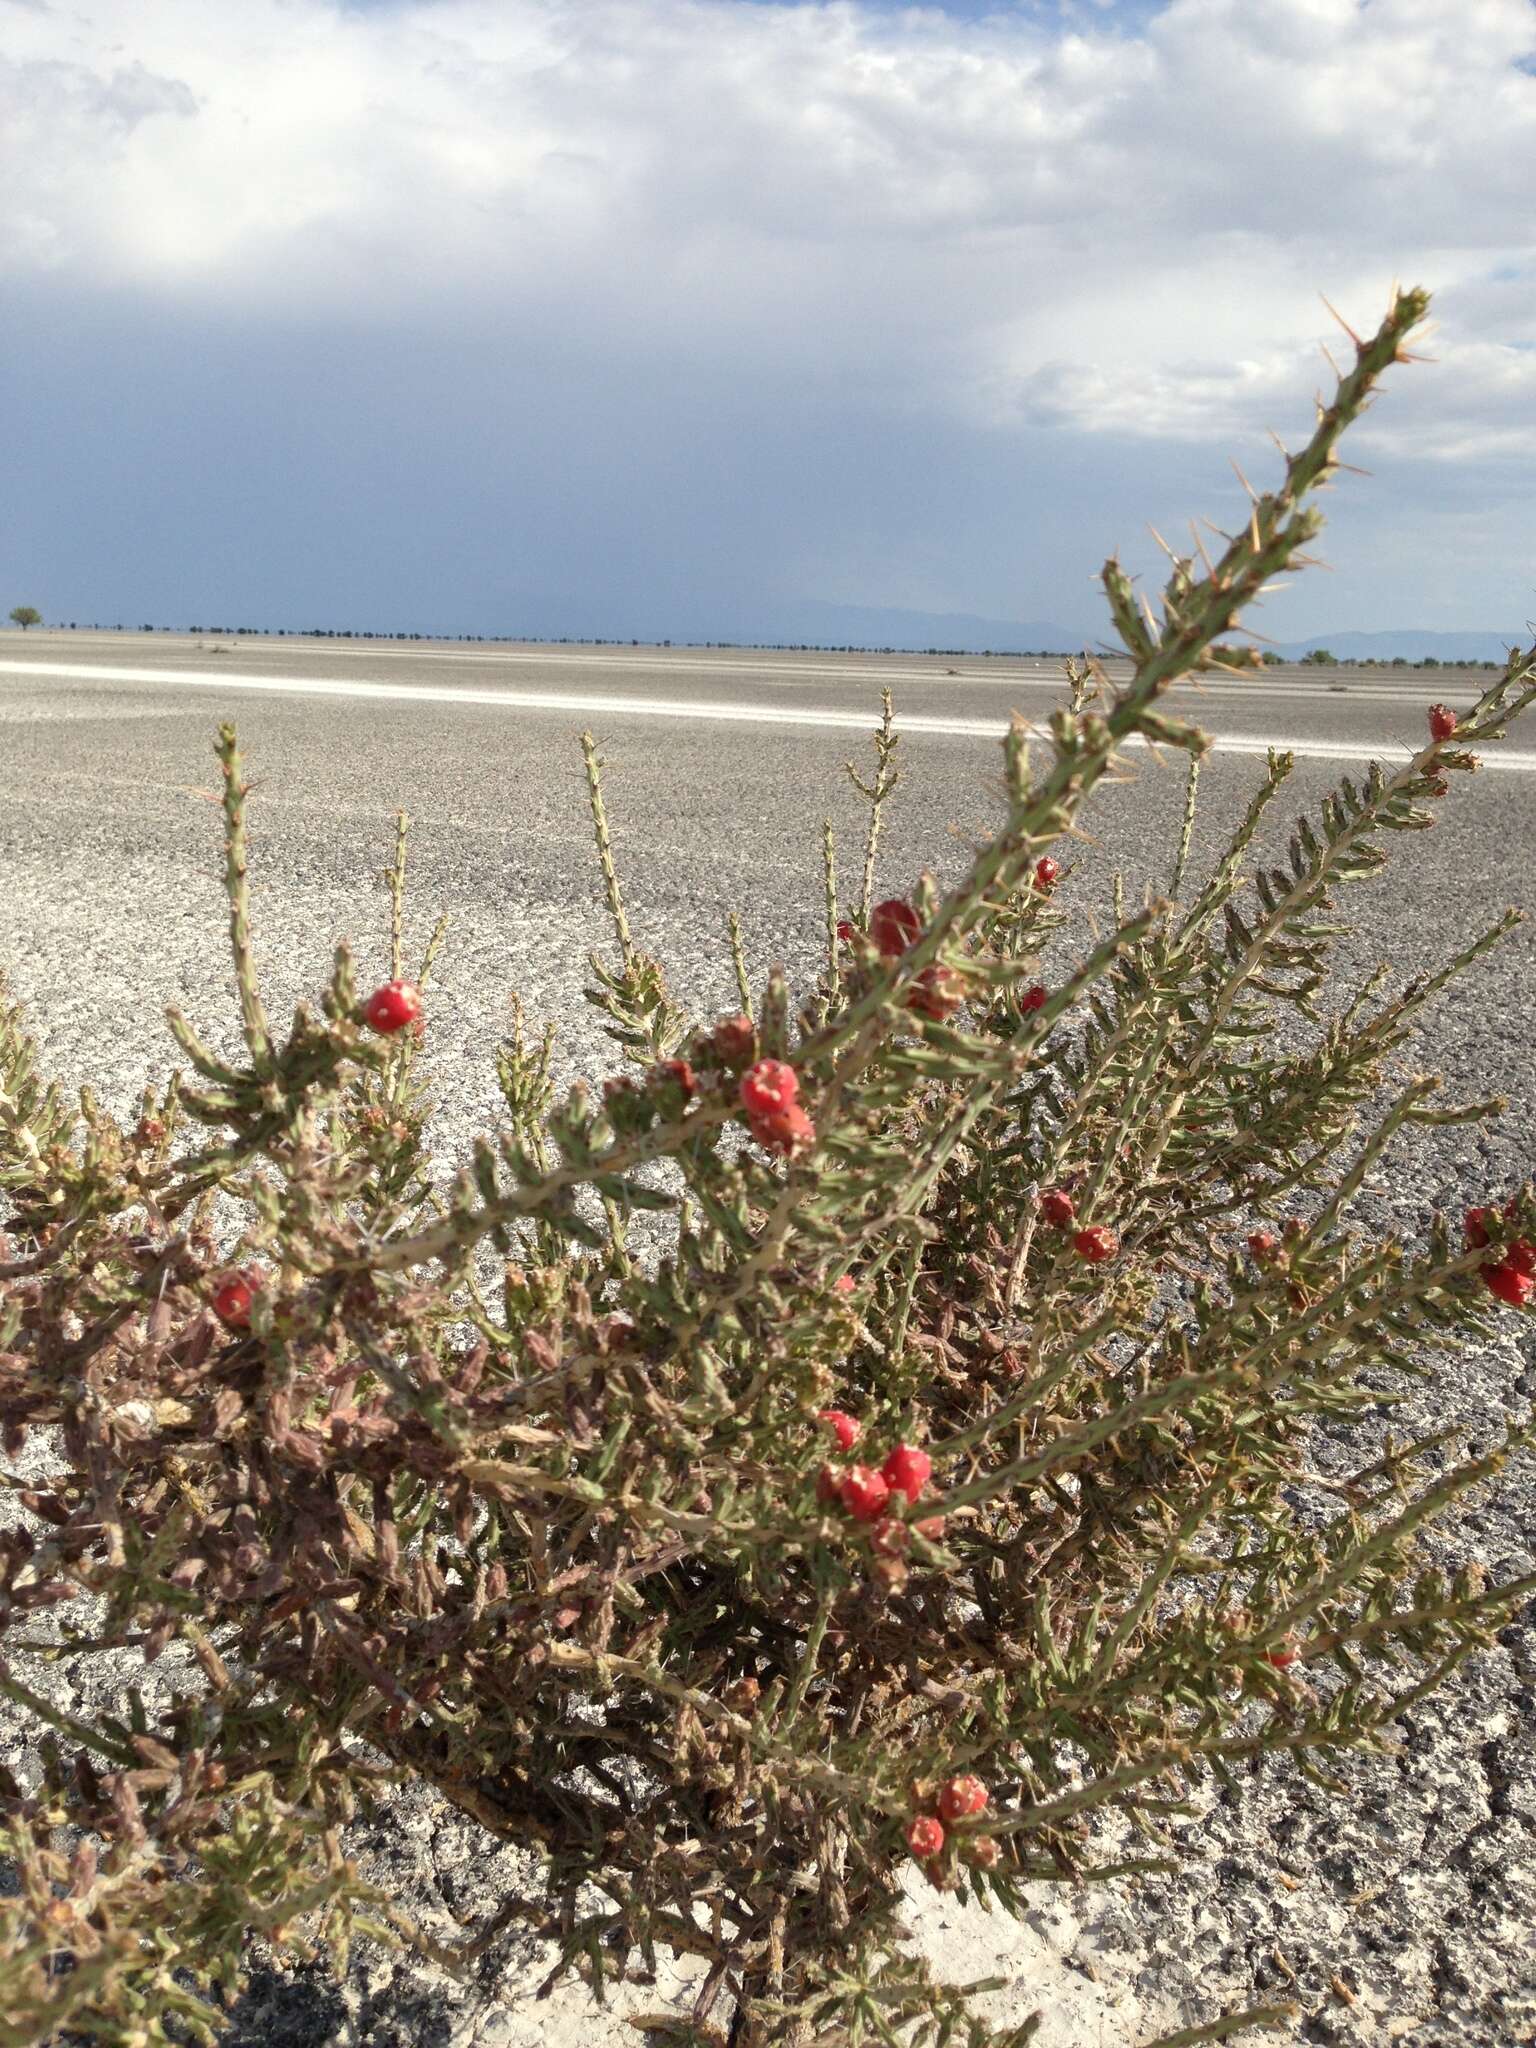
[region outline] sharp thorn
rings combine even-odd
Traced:
[[[1171,561],[1177,561],[1177,556],[1155,526],[1148,523],[1148,529],[1157,544]]]
[[[1321,302],[1359,350],[1364,346],[1362,339],[1324,295],[1320,294]]]

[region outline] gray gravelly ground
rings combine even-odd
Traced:
[[[0,965],[33,1008],[49,1062],[126,1109],[146,1074],[167,1071],[166,1000],[227,1038],[232,996],[221,946],[210,745],[213,722],[233,707],[258,787],[253,845],[260,953],[277,1006],[317,987],[339,932],[380,962],[383,898],[370,879],[387,857],[394,806],[415,812],[414,931],[444,907],[452,925],[432,1012],[443,1146],[457,1151],[494,1100],[491,1058],[509,986],[562,1025],[576,1065],[602,1057],[580,996],[584,950],[603,942],[571,715],[211,694],[0,676]],[[1303,2006],[1305,2039],[1336,2043],[1491,2044],[1536,2041],[1536,1632],[1527,1613],[1459,1686],[1406,1720],[1399,1756],[1348,1765],[1342,1799],[1268,1766],[1185,1828],[1190,1866],[1177,1880],[1046,1896],[1025,1928],[924,1903],[922,1931],[959,1975],[1002,1969],[1015,1983],[999,2011],[1051,2006],[1050,2042],[1120,2048],[1229,2003],[1290,1994]],[[722,917],[738,906],[757,966],[778,954],[803,970],[817,943],[820,817],[840,823],[850,873],[856,816],[841,777],[841,734],[595,717],[610,766],[610,802],[637,929],[704,1009],[729,1000]],[[1365,1203],[1366,1220],[1402,1232],[1532,1173],[1532,938],[1523,932],[1429,1020],[1420,1056],[1460,1096],[1505,1092],[1511,1106],[1493,1129],[1431,1133],[1402,1148]],[[580,1995],[533,2002],[539,1960],[508,1949],[500,1994],[472,1999],[414,1962],[360,1954],[344,1984],[317,1970],[260,1972],[237,2017],[240,2048],[293,2048],[335,2040],[503,2044],[637,2039],[620,2015],[589,2020]],[[1532,907],[1535,779],[1491,774],[1457,786],[1441,829],[1402,846],[1391,885],[1358,892],[1354,968],[1387,956],[1404,976],[1438,960],[1508,901]],[[485,1910],[518,1867],[422,1797],[404,1800],[358,1839],[376,1869],[440,1929]],[[951,874],[993,814],[987,742],[926,737],[905,743],[909,780],[890,823],[884,877],[904,887],[922,863]],[[1110,865],[1160,874],[1179,800],[1175,777],[1147,765],[1135,785],[1110,791],[1093,815],[1101,840],[1066,893],[1085,916],[1105,903]],[[1285,693],[1212,709],[1248,730],[1353,738],[1416,733],[1428,691],[1416,677],[1405,708],[1365,694]],[[1425,1391],[1421,1410],[1486,1435],[1498,1413],[1536,1398],[1536,1345],[1517,1330]],[[1528,1467],[1464,1520],[1450,1547],[1504,1576],[1536,1569],[1536,1506]],[[1210,767],[1201,839],[1212,846],[1253,783],[1256,764],[1221,757]],[[929,715],[960,704],[939,663],[897,687],[898,705]],[[816,700],[872,706],[879,684],[824,681]],[[1293,781],[1296,802],[1314,802],[1338,770],[1305,762]],[[627,2009],[662,2007],[679,1984],[640,1991]],[[752,686],[716,672],[705,694]],[[145,660],[138,636],[124,636],[123,658]],[[1318,1462],[1345,1456],[1325,1438]]]

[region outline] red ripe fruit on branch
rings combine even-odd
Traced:
[[[1076,1218],[1075,1206],[1071,1196],[1061,1189],[1049,1189],[1041,1196],[1040,1209],[1043,1220],[1051,1227],[1064,1230],[1071,1227]]]
[[[1054,886],[1061,872],[1059,863],[1050,856],[1044,856],[1038,861],[1034,870],[1034,881],[1036,888],[1042,892],[1049,892]]]
[[[844,1507],[854,1519],[863,1522],[874,1522],[883,1514],[890,1497],[890,1487],[882,1474],[867,1466],[853,1465],[843,1474],[838,1486],[839,1497]]]
[[[794,1160],[811,1148],[815,1139],[815,1128],[810,1118],[798,1104],[792,1103],[780,1111],[749,1117],[749,1126],[753,1136],[765,1149]]]
[[[932,1464],[930,1456],[920,1448],[902,1443],[890,1452],[882,1467],[882,1477],[892,1491],[903,1493],[911,1503],[916,1501],[931,1476]]]
[[[376,989],[367,1001],[364,1014],[370,1027],[381,1034],[391,1034],[414,1022],[420,1016],[422,1008],[421,992],[415,984],[401,980],[393,980]]]
[[[1281,1644],[1268,1650],[1264,1654],[1271,1666],[1278,1669],[1287,1669],[1297,1661],[1298,1651],[1293,1639],[1288,1636]]]
[[[1266,1229],[1259,1229],[1250,1234],[1246,1240],[1249,1253],[1256,1262],[1262,1265],[1268,1262],[1277,1251],[1279,1242],[1274,1233]]]
[[[715,1027],[709,1042],[710,1053],[719,1064],[729,1070],[735,1070],[751,1060],[756,1048],[756,1033],[751,1018],[742,1013],[724,1019]]]
[[[888,899],[873,907],[870,923],[870,932],[880,953],[887,958],[900,957],[915,941],[921,932],[921,922],[917,913],[904,899]]]
[[[861,1424],[842,1410],[828,1409],[819,1412],[818,1420],[829,1426],[843,1451],[851,1450],[861,1435]]]
[[[1527,1305],[1536,1286],[1536,1279],[1507,1262],[1486,1266],[1481,1270],[1484,1283],[1497,1299],[1512,1307],[1522,1308]]]
[[[781,1061],[766,1059],[757,1062],[742,1076],[739,1086],[740,1100],[749,1118],[770,1117],[780,1114],[798,1102],[799,1079],[792,1067]]]
[[[932,1815],[920,1815],[913,1819],[906,1828],[906,1839],[908,1847],[914,1857],[925,1861],[937,1857],[943,1850],[945,1843],[945,1831],[940,1821]]]
[[[977,1776],[966,1774],[948,1780],[940,1790],[938,1802],[940,1813],[946,1821],[953,1821],[978,1815],[987,1809],[989,1798],[986,1788]]]
[[[1479,1249],[1489,1242],[1489,1222],[1495,1218],[1495,1212],[1490,1208],[1481,1206],[1467,1208],[1464,1214],[1464,1233],[1466,1244]]]
[[[855,1292],[856,1284],[852,1274],[844,1274],[839,1276],[834,1283],[834,1291],[842,1295],[851,1295]]]
[[[692,1100],[697,1092],[697,1077],[691,1064],[686,1059],[676,1058],[660,1062],[651,1071],[651,1079],[656,1086],[674,1085],[680,1089],[685,1101]]]
[[[1503,1262],[1518,1274],[1530,1278],[1536,1278],[1536,1244],[1517,1238],[1506,1247]]]
[[[216,1314],[230,1329],[249,1329],[253,1301],[266,1276],[262,1269],[253,1267],[225,1275],[219,1283],[212,1297],[212,1305]]]
[[[848,920],[838,920],[836,926],[836,936],[840,943],[848,944],[853,942],[856,936],[856,930],[853,924]]]
[[[906,1007],[937,1021],[943,1022],[959,1008],[964,998],[964,984],[954,971],[935,962],[922,970],[915,980],[906,998]]]
[[[1113,1257],[1119,1249],[1117,1236],[1104,1226],[1088,1226],[1077,1233],[1073,1240],[1074,1249],[1079,1257],[1090,1263],[1101,1263]]]
[[[1433,742],[1442,742],[1453,735],[1459,722],[1458,714],[1445,704],[1436,704],[1430,707],[1428,714],[1429,729]]]
[[[1046,989],[1041,985],[1037,984],[1030,987],[1019,999],[1019,1008],[1026,1013],[1033,1013],[1043,1008],[1048,998]]]

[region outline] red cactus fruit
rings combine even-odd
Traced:
[[[1117,1236],[1105,1227],[1094,1225],[1085,1228],[1077,1233],[1073,1240],[1074,1249],[1079,1257],[1090,1263],[1101,1263],[1114,1257],[1119,1248]]]
[[[887,1457],[882,1467],[882,1477],[892,1491],[905,1494],[909,1502],[915,1502],[931,1477],[932,1461],[928,1453],[917,1447],[903,1443],[894,1448]]]
[[[940,1821],[932,1815],[919,1815],[910,1822],[905,1831],[908,1848],[914,1857],[926,1861],[941,1855],[945,1843],[945,1831]]]
[[[249,1329],[254,1296],[265,1281],[266,1275],[260,1267],[249,1267],[222,1277],[212,1297],[212,1305],[216,1314],[230,1329]]]
[[[880,953],[887,958],[897,958],[914,943],[921,931],[921,922],[917,913],[904,899],[892,898],[877,904],[871,913],[870,932]]]
[[[1481,1270],[1484,1283],[1495,1297],[1509,1306],[1519,1308],[1526,1306],[1536,1285],[1536,1279],[1507,1262],[1486,1266]]]
[[[1250,1233],[1246,1240],[1249,1253],[1258,1264],[1265,1264],[1273,1257],[1279,1246],[1279,1241],[1273,1232],[1266,1229],[1260,1229]]]
[[[680,1057],[659,1062],[651,1071],[651,1078],[654,1084],[659,1086],[674,1085],[680,1089],[685,1101],[692,1100],[698,1089],[697,1076],[690,1062]]]
[[[749,1126],[753,1136],[765,1149],[790,1159],[798,1158],[815,1143],[815,1128],[810,1118],[798,1104],[793,1103],[778,1112],[754,1116],[749,1119]]]
[[[964,999],[964,983],[953,969],[934,963],[923,969],[915,979],[906,999],[906,1007],[937,1021],[943,1022],[959,1008]]]
[[[370,1027],[381,1034],[391,1034],[414,1022],[421,1014],[422,1004],[421,992],[415,984],[401,980],[392,980],[375,990],[365,1005],[365,1018]]]
[[[756,1032],[752,1021],[744,1012],[721,1020],[716,1026],[708,1042],[709,1055],[725,1069],[734,1070],[746,1065],[752,1058],[756,1047]]]
[[[777,1060],[765,1059],[757,1062],[742,1076],[739,1086],[740,1101],[749,1118],[770,1117],[780,1114],[798,1101],[799,1079],[792,1066]]]
[[[946,1821],[953,1821],[978,1815],[987,1809],[989,1798],[987,1789],[979,1778],[970,1773],[949,1779],[941,1788],[938,1801],[940,1813]]]
[[[1071,1227],[1076,1218],[1075,1205],[1070,1195],[1060,1189],[1049,1189],[1041,1196],[1040,1209],[1043,1220],[1051,1227],[1064,1230]]]
[[[890,1487],[882,1474],[867,1466],[853,1464],[843,1474],[838,1486],[838,1495],[844,1507],[854,1519],[863,1522],[873,1522],[881,1517],[890,1498]]]
[[[1043,1008],[1048,998],[1047,991],[1043,985],[1036,984],[1027,989],[1019,999],[1019,1008],[1026,1013],[1036,1012]]]
[[[818,1419],[829,1427],[835,1436],[841,1449],[845,1451],[853,1449],[861,1434],[861,1423],[843,1411],[828,1409],[819,1412]]]
[[[1438,703],[1429,707],[1428,720],[1430,734],[1433,741],[1442,742],[1453,735],[1459,722],[1458,714],[1448,706]]]
[[[1059,863],[1051,856],[1044,856],[1037,862],[1034,872],[1034,881],[1036,888],[1042,892],[1049,892],[1054,886],[1061,872]]]

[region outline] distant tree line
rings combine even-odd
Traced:
[[[539,646],[647,646],[790,652],[832,652],[886,656],[917,655],[974,660],[1013,659],[1055,660],[1064,658],[1060,649],[974,649],[932,646],[921,648],[793,641],[686,640],[678,643],[605,636],[559,636],[407,633],[316,627],[299,629],[193,624],[183,628],[145,623],[139,631],[239,637],[278,637],[420,644],[475,644]],[[1496,670],[1503,665],[1494,661],[1392,658],[1340,657],[1319,646],[1293,662],[1277,664],[1347,669]],[[16,606],[8,616],[24,630],[43,623],[42,614],[32,606]],[[114,628],[89,621],[83,631],[125,631],[121,621]],[[58,621],[55,630],[81,630],[76,621]]]

